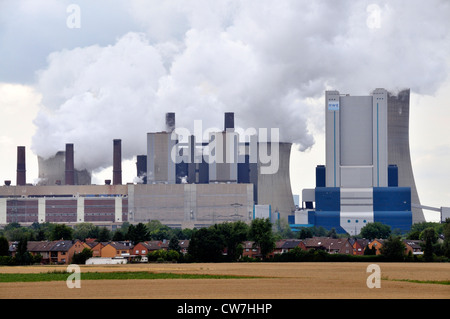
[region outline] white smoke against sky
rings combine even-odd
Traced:
[[[43,106],[35,120],[37,131],[33,139],[33,152],[44,157],[52,156],[67,143],[75,143],[76,166],[91,170],[112,165],[112,139],[122,138],[122,153],[125,160],[145,152],[146,132],[164,130],[164,113],[176,111],[176,126],[192,128],[194,120],[202,120],[204,129],[208,127],[223,128],[223,112],[235,112],[235,125],[244,128],[280,128],[280,139],[296,143],[301,151],[315,144],[310,120],[324,104],[312,106],[311,101],[321,97],[326,89],[334,89],[354,95],[366,95],[378,87],[393,89],[409,88],[418,94],[433,94],[447,77],[448,68],[450,4],[446,1],[277,1],[231,1],[183,0],[153,1],[130,1],[129,15],[142,27],[141,32],[130,32],[120,36],[115,43],[105,46],[96,45],[54,52],[48,56],[48,66],[39,72],[37,86],[43,97]],[[370,24],[368,6],[375,4],[379,19],[375,25]],[[312,123],[319,128],[322,123]]]

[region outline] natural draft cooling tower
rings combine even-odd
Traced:
[[[416,187],[411,163],[409,141],[409,112],[410,90],[406,89],[401,91],[396,95],[388,92],[388,160],[389,164],[396,164],[398,167],[398,186],[404,186],[411,187],[411,203],[416,205],[412,206],[413,223],[421,222],[425,221],[424,215],[422,209],[414,206],[421,205]]]

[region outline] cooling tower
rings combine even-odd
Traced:
[[[411,163],[409,141],[409,111],[410,89],[400,91],[397,96],[389,92],[388,97],[388,160],[389,164],[395,164],[398,168],[398,186],[404,186],[411,187],[411,203],[414,204],[421,205],[416,187]],[[413,206],[412,209],[413,219],[413,223],[416,223],[425,221],[424,215],[422,209]]]
[[[262,173],[261,168],[263,165],[258,158],[258,170],[257,193],[257,205],[271,205],[271,211],[280,213],[280,219],[288,220],[288,216],[292,214],[295,210],[295,206],[291,187],[289,166],[290,160],[291,148],[292,144],[281,142],[278,143],[279,155],[279,166],[277,171],[273,174],[266,174]],[[268,143],[268,153],[274,151],[273,143]],[[259,148],[261,148],[261,143],[259,143]]]

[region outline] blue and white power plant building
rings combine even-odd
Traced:
[[[384,89],[375,89],[370,96],[352,96],[334,91],[325,91],[326,164],[316,166],[316,188],[302,190],[302,208],[290,217],[291,228],[319,226],[329,229],[335,228],[338,233],[359,234],[362,227],[372,222],[380,222],[390,226],[392,230],[409,231],[413,223],[425,221],[417,193],[412,172],[409,150],[408,132],[409,110],[409,90],[405,90],[394,96]]]

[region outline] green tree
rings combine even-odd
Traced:
[[[240,256],[238,251],[238,247],[241,243],[247,239],[249,228],[247,224],[241,221],[231,222],[233,223],[228,222],[219,224],[214,226],[216,230],[221,237],[224,244],[227,249],[227,255],[226,259],[232,261],[236,261]]]
[[[1,236],[0,239],[0,256],[9,256],[9,243],[5,236]]]
[[[99,227],[94,225],[91,223],[78,223],[74,228],[73,234],[73,238],[75,239],[79,239],[83,241],[87,238],[98,238],[99,231]]]
[[[335,228],[332,228],[327,234],[326,236],[332,238],[338,238],[338,236]]]
[[[56,224],[51,233],[50,238],[52,240],[62,240],[60,239],[68,240],[72,240],[73,238],[73,232],[72,228],[69,227],[64,224]]]
[[[423,222],[419,223],[414,223],[411,228],[410,233],[418,231],[420,233],[422,233],[425,229],[429,228],[433,228],[434,229],[436,234],[439,234],[443,233],[443,228],[444,224],[443,223],[435,222]]]
[[[85,264],[87,259],[91,258],[93,254],[91,249],[87,248],[85,248],[79,253],[75,253],[73,256],[71,263],[74,264]]]
[[[443,226],[443,232],[444,238],[443,247],[443,251],[444,255],[448,258],[450,258],[450,218],[447,218],[444,225]]]
[[[101,227],[98,232],[98,237],[96,237],[99,242],[106,242],[110,240],[111,238],[111,232],[105,227]]]
[[[364,250],[364,253],[362,254],[367,255],[376,255],[376,249],[373,245],[372,248],[369,248],[369,244],[368,246],[367,244]]]
[[[128,231],[126,237],[127,239],[136,244],[140,242],[149,240],[150,236],[147,227],[142,223],[138,223],[136,226],[132,225],[129,226]]]
[[[373,223],[369,223],[361,229],[360,234],[361,237],[373,240],[377,238],[381,239],[385,239],[389,237],[391,233],[391,231],[390,226],[384,224],[380,222],[371,222]]]
[[[180,253],[178,251],[174,250],[168,250],[166,255],[166,259],[164,260],[171,262],[177,262],[180,258]]]
[[[145,225],[147,228],[151,239],[156,240],[161,240],[169,238],[171,238],[173,234],[173,231],[167,225],[163,225],[159,220],[151,220]]]
[[[412,231],[407,234],[407,239],[412,240],[419,240],[420,234],[421,232],[417,230],[413,231]]]
[[[260,248],[263,259],[265,259],[269,253],[273,251],[275,247],[275,240],[272,229],[272,224],[268,218],[264,219],[257,218],[253,220],[250,226],[249,234],[249,238],[255,242],[255,246]]]
[[[425,242],[424,252],[423,256],[426,262],[427,261],[432,261],[433,259],[434,247],[433,248],[434,245],[437,241],[437,235],[434,229],[435,228],[430,227],[423,230],[419,238]]]
[[[17,264],[22,265],[27,265],[31,263],[32,263],[33,259],[27,248],[28,244],[28,240],[27,237],[23,237],[19,242],[17,248],[15,257],[16,261]]]
[[[222,260],[222,253],[225,247],[224,243],[222,238],[216,229],[212,226],[208,228],[202,228],[194,232],[189,243],[188,252],[194,261],[201,262],[217,262]]]
[[[121,241],[125,240],[125,236],[122,230],[120,229],[116,229],[116,230],[113,235],[112,240],[115,241]]]
[[[280,239],[296,238],[296,235],[292,230],[287,220],[283,218],[278,220],[277,220],[275,224],[276,228],[275,236]]]
[[[405,245],[402,241],[400,236],[391,236],[386,240],[385,240],[383,245],[380,250],[381,254],[385,256],[388,259],[392,261],[403,261],[404,259],[405,249]]]
[[[312,228],[309,227],[309,228],[302,227],[299,232],[299,234],[298,238],[301,239],[311,238],[313,237],[313,233]]]
[[[168,249],[171,250],[178,252],[180,252],[181,249],[179,245],[179,241],[177,237],[176,236],[172,236],[169,242]]]

